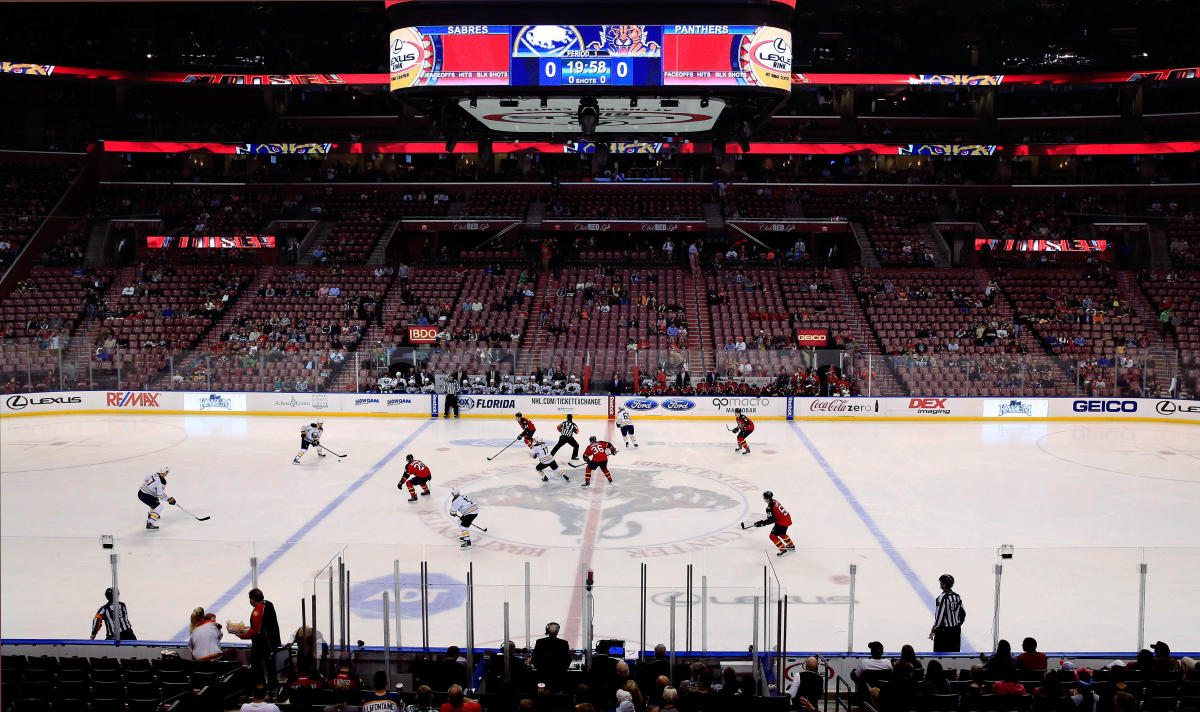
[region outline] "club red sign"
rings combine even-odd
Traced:
[[[411,343],[435,343],[438,331],[437,327],[425,326],[408,326],[408,338]]]

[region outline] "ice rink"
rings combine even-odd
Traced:
[[[300,625],[300,600],[317,588],[322,632],[328,633],[326,564],[341,554],[352,580],[351,638],[382,644],[381,594],[393,586],[393,560],[399,559],[402,582],[402,645],[420,645],[419,561],[429,562],[432,645],[464,644],[467,569],[474,565],[476,645],[496,646],[502,636],[502,601],[511,602],[513,639],[525,645],[524,561],[532,564],[532,634],[556,619],[573,647],[582,640],[581,571],[596,571],[594,636],[638,642],[639,563],[649,564],[649,645],[668,639],[668,601],[678,594],[681,648],[686,565],[695,563],[696,603],[702,576],[707,577],[707,628],[695,607],[694,648],[743,651],[750,643],[753,596],[762,596],[764,574],[789,597],[788,647],[792,650],[846,650],[850,564],[856,564],[855,649],[877,638],[891,651],[908,642],[925,651],[938,575],[952,572],[968,612],[963,650],[990,648],[997,547],[1011,543],[1016,555],[1004,563],[999,633],[1012,641],[1031,634],[1048,651],[1129,651],[1138,643],[1139,564],[1147,563],[1145,640],[1167,640],[1175,650],[1200,650],[1200,437],[1188,425],[1048,422],[758,422],[750,456],[736,455],[724,422],[639,421],[640,448],[621,451],[610,464],[616,482],[582,489],[582,469],[567,469],[572,481],[541,483],[520,443],[488,463],[487,459],[517,434],[512,421],[337,417],[327,419],[324,443],[349,457],[293,461],[303,420],[298,417],[83,415],[4,418],[1,424],[2,637],[84,639],[110,579],[108,556],[97,537],[113,533],[120,558],[120,585],[137,635],[144,640],[184,640],[191,608],[204,605],[222,620],[248,621],[249,558],[258,557],[260,582],[287,632]],[[163,465],[171,466],[167,490],[205,523],[167,506],[158,532],[144,529],[146,509],[134,496],[141,479]],[[792,514],[797,552],[777,559],[765,528],[742,530],[738,524],[763,517],[762,491],[769,489]],[[446,510],[451,486],[459,486],[482,507],[472,550],[463,551]],[[396,486],[408,452],[431,466],[433,494],[412,505]],[[583,420],[583,434],[621,441],[607,420]],[[539,432],[553,432],[554,421],[539,418]]]

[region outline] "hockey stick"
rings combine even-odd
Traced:
[[[212,518],[209,516],[200,517],[194,514],[184,508],[180,505],[177,504],[173,506],[176,506],[182,511],[196,519],[198,521],[206,521]]]
[[[732,433],[736,433],[740,429],[736,428],[730,428],[726,426],[727,431]]]
[[[564,463],[570,467],[575,468],[579,468],[584,466],[588,463],[575,464],[571,462],[568,461]]]
[[[740,522],[740,528],[743,530],[751,528],[754,528],[758,526],[757,523],[753,523],[748,527],[745,522]]]
[[[484,532],[488,532],[487,528],[481,526],[473,523],[470,525]]]
[[[318,447],[335,456],[335,457],[342,458],[346,457],[346,455],[337,453],[322,445],[318,445]]]
[[[486,458],[488,462],[493,460],[514,444],[522,438],[519,434],[514,440],[507,445],[494,455]]]

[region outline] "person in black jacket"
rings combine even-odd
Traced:
[[[237,634],[239,638],[251,640],[250,665],[254,682],[264,684],[267,690],[272,690],[278,685],[275,667],[275,654],[281,645],[281,641],[277,617],[273,604],[265,599],[263,592],[255,587],[248,594],[249,600],[253,608],[249,627]]]
[[[561,682],[572,661],[572,655],[568,641],[557,638],[560,628],[559,623],[551,622],[545,628],[546,636],[536,641],[534,649],[531,655],[531,662],[537,673],[537,681],[545,682],[551,690],[560,690]]]

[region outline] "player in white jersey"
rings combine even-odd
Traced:
[[[618,408],[616,415],[616,422],[624,439],[625,448],[628,448],[631,440],[635,448],[639,447],[634,431],[634,427],[630,412],[624,405]]]
[[[540,438],[535,438],[530,445],[530,457],[538,461],[536,469],[541,476],[543,482],[550,480],[544,471],[548,469],[563,477],[564,480],[569,482],[569,478],[565,473],[563,469],[556,461],[547,444]]]
[[[294,459],[293,464],[300,464],[303,455],[311,445],[315,446],[318,456],[322,457],[326,456],[324,449],[320,445],[320,439],[323,434],[323,421],[317,421],[306,426],[302,426],[301,431],[301,448]]]
[[[450,515],[459,521],[460,529],[460,548],[470,548],[471,544],[470,535],[470,526],[479,513],[479,506],[470,499],[461,493],[460,489],[454,488],[451,493],[452,497],[449,509]]]
[[[176,500],[165,493],[166,477],[169,472],[169,467],[164,466],[155,473],[145,477],[138,491],[138,499],[150,508],[147,517],[145,527],[150,530],[155,530],[159,529],[157,522],[161,515],[162,509],[162,501],[166,500],[169,505],[176,505]]]

